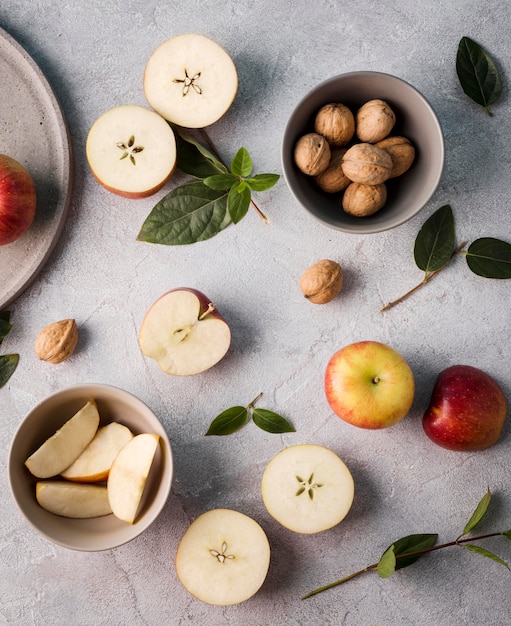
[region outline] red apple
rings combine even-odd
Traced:
[[[423,428],[428,437],[439,446],[456,451],[473,451],[485,449],[496,443],[500,436],[507,413],[507,400],[498,384],[486,373],[476,368],[465,365],[456,365],[443,370],[436,380],[429,405],[423,417]]]
[[[33,222],[36,210],[36,192],[34,183],[31,176],[24,166],[9,156],[0,153],[0,245],[8,244],[15,241],[25,233]]]

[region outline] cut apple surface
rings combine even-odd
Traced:
[[[67,468],[60,475],[67,480],[79,482],[97,482],[107,479],[112,464],[120,449],[133,437],[133,433],[125,426],[117,422],[113,422],[98,429],[96,434],[92,440],[77,459]]]
[[[184,34],[172,38],[160,45],[152,54],[146,66],[144,74],[144,90],[146,98],[151,106],[166,119],[180,126],[190,128],[203,128],[217,121],[230,107],[237,93],[238,79],[236,68],[231,58],[223,48],[209,38],[195,34]]]
[[[169,124],[159,115],[153,111],[137,105],[123,105],[107,111],[96,120],[89,132],[86,144],[86,156],[93,175],[105,188],[119,195],[130,198],[140,198],[152,195],[166,183],[175,169],[177,156],[175,136]]]
[[[192,375],[205,371],[220,361],[229,349],[231,338],[229,326],[204,294],[196,290],[185,288],[181,288],[166,293],[153,304],[145,316],[140,329],[139,341],[142,352],[145,356],[155,359],[164,372],[175,375]]]
[[[350,510],[354,497],[354,482],[348,467],[334,452],[323,446],[312,444],[301,444],[286,448],[276,455],[268,464],[263,474],[261,489],[263,501],[269,513],[283,526],[297,533],[311,534],[323,531],[333,527],[343,520]]]
[[[82,519],[104,516],[112,513],[107,494],[107,488],[102,485],[81,484],[64,481],[39,481],[36,485],[36,499],[40,506],[51,513],[64,517]]]
[[[270,546],[265,533],[259,524],[245,514],[229,509],[213,509],[195,519],[184,534],[179,544],[175,560],[177,576],[185,588],[198,599],[206,603],[219,606],[233,605],[245,601],[256,593],[262,585],[268,572],[270,560]]]
[[[151,466],[159,444],[159,435],[145,433],[135,436],[126,443],[118,453],[111,466],[107,482],[108,498],[112,511],[116,517],[131,524],[135,522]]]
[[[25,465],[33,475],[39,478],[47,478],[58,475],[74,462],[87,446],[96,434],[100,418],[95,401],[91,400],[71,418],[53,435],[49,438],[25,461]]]

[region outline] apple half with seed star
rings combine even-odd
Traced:
[[[86,157],[91,170],[97,181],[108,190],[123,197],[135,199],[147,197],[157,192],[168,181],[175,169],[177,158],[176,142],[172,128],[162,117],[153,111],[137,105],[124,105],[109,110],[101,115],[93,124],[88,134],[86,145]]]
[[[374,341],[361,341],[346,346],[335,353],[327,364],[324,383],[326,396],[333,411],[343,420],[355,426],[367,429],[380,429],[392,426],[404,418],[412,406],[415,390],[414,377],[411,369],[402,355],[388,345]]]
[[[162,370],[168,374],[185,376],[200,373],[210,368],[221,360],[228,351],[231,340],[231,333],[229,327],[212,302],[200,291],[189,288],[180,288],[169,291],[159,298],[150,308],[143,319],[139,334],[139,344],[142,352],[145,356],[155,359]]]
[[[235,65],[228,53],[218,44],[205,36],[194,34],[183,34],[172,38],[163,43],[153,52],[146,65],[143,82],[145,97],[154,110],[167,120],[184,128],[203,128],[212,124],[222,117],[230,107],[236,95],[238,87],[238,78]]]

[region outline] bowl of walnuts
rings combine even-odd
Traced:
[[[444,141],[441,127],[434,111],[422,94],[410,84],[400,78],[380,72],[361,71],[348,73],[330,78],[312,89],[296,106],[285,128],[282,146],[282,163],[285,180],[296,200],[311,214],[329,227],[343,232],[363,234],[380,232],[398,226],[413,217],[426,205],[438,186],[444,165]]]

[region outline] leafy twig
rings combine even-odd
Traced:
[[[16,369],[19,362],[19,354],[7,354],[0,356],[0,387],[4,386],[8,381]],[[0,311],[0,344],[10,331],[12,327],[10,320],[10,312],[6,311]]]

